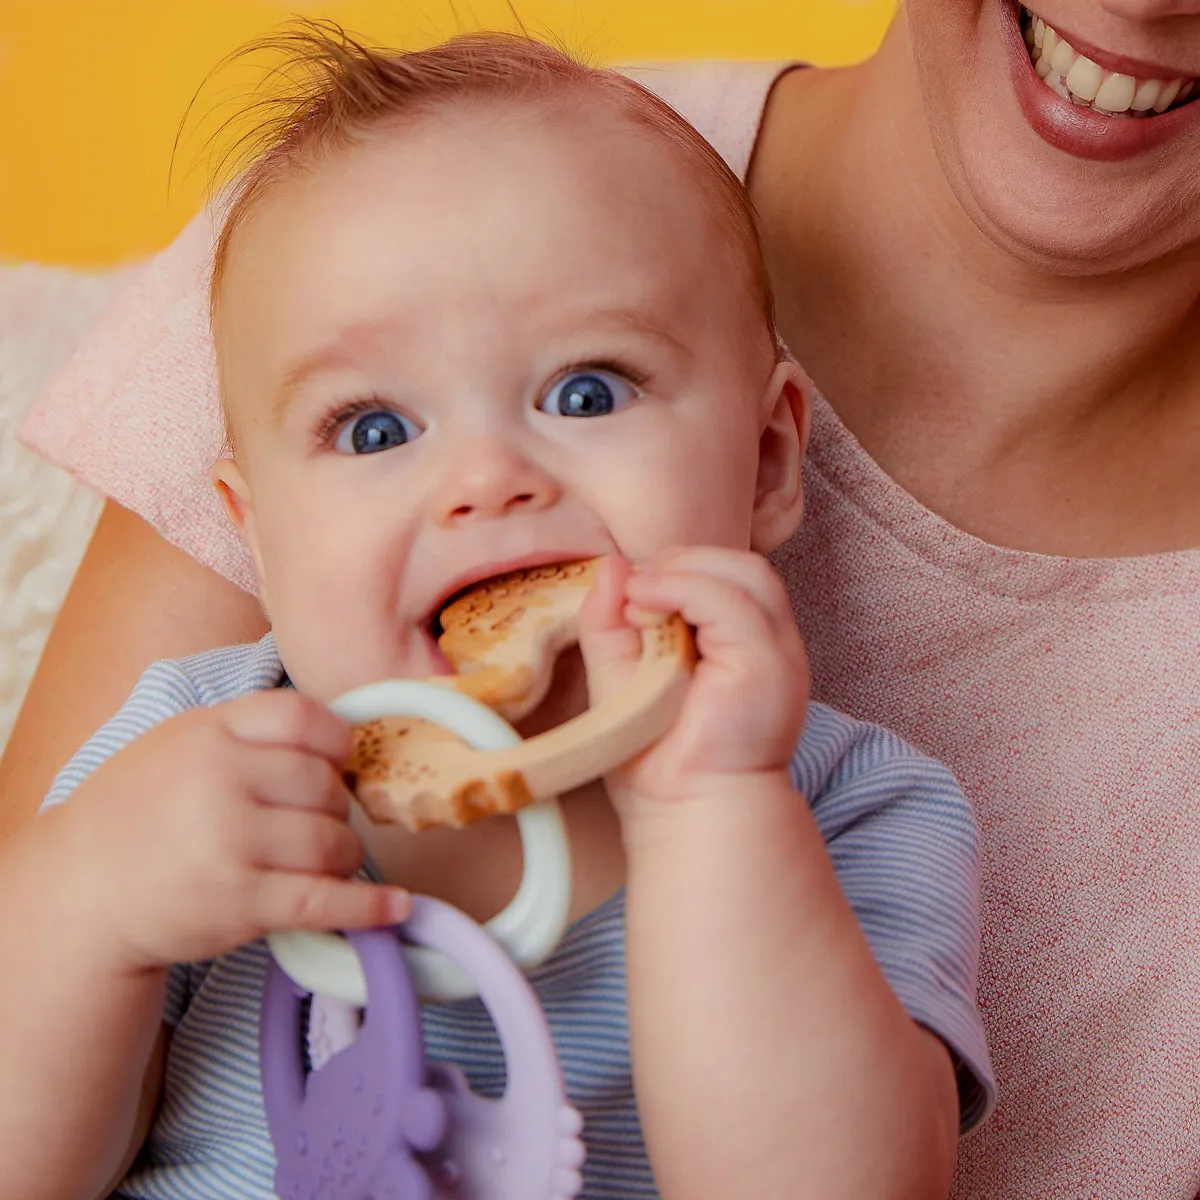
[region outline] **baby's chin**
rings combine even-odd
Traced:
[[[302,653],[290,653],[286,638],[277,634],[277,646],[289,679],[298,690],[326,704],[362,686],[387,680],[420,680],[454,673],[453,668],[427,629],[413,629],[409,635],[390,647],[364,637],[363,643],[351,646],[328,644],[319,648],[305,646]]]

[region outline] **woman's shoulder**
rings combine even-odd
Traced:
[[[745,178],[767,100],[774,84],[781,75],[797,64],[787,61],[686,60],[674,62],[630,64],[620,67],[622,73],[634,79],[663,99],[692,124],[716,149],[740,178]]]

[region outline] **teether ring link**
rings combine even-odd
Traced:
[[[352,764],[356,794],[372,820],[402,823],[415,830],[441,824],[461,826],[490,815],[515,812],[532,803],[561,794],[600,777],[646,750],[666,733],[682,706],[696,654],[689,629],[678,615],[668,616],[642,632],[642,654],[632,679],[622,691],[555,729],[502,749],[469,750],[443,731],[415,722],[372,722],[358,730],[358,743]],[[597,559],[585,562],[513,572],[486,583],[448,606],[440,618],[445,630],[438,643],[459,674],[430,677],[428,684],[479,698],[511,721],[528,714],[546,697],[558,652],[578,641],[580,609],[596,578]]]
[[[424,1061],[414,994],[406,976],[405,957],[392,930],[347,934],[366,979],[367,1003],[363,1025],[356,1039],[305,1079],[299,1051],[300,997],[275,961],[269,965],[261,1018],[260,1049],[265,1109],[279,1164],[275,1181],[284,1200],[425,1200],[435,1195],[464,1200],[570,1200],[580,1191],[584,1150],[579,1116],[567,1103],[551,1034],[531,987],[497,943],[459,910],[427,897],[414,897],[412,917],[400,930],[409,941],[453,959],[471,976],[497,1029],[506,1062],[507,1086],[501,1099],[489,1100],[472,1094],[457,1067]]]
[[[572,884],[570,853],[560,807],[552,798],[516,814],[524,852],[524,874],[513,901],[485,926],[518,965],[531,969],[547,959],[559,943],[567,924]],[[344,694],[329,707],[353,725],[385,715],[414,716],[443,725],[458,735],[454,743],[463,749],[463,742],[485,750],[511,746],[521,740],[504,719],[474,699],[421,681],[402,680],[374,683]],[[285,931],[268,935],[267,942],[283,969],[302,989],[359,1007],[365,1003],[365,982],[357,955],[338,934]],[[409,946],[407,954],[417,992],[423,999],[458,1000],[475,994],[473,982],[456,964],[434,951]]]
[[[260,1016],[260,1062],[265,1112],[277,1159],[275,1184],[280,1200],[434,1200],[433,1182],[413,1155],[434,1150],[445,1136],[449,1111],[444,1096],[428,1086],[417,1004],[394,934],[387,930],[348,934],[369,982],[370,1000],[356,1042],[305,1078],[300,1050],[301,997],[274,959],[269,963]]]
[[[464,1200],[571,1200],[582,1187],[579,1170],[584,1158],[580,1116],[567,1102],[552,1036],[534,991],[500,946],[459,910],[426,897],[416,897],[412,918],[402,927],[405,938],[449,955],[471,976],[497,1030],[505,1058],[507,1081],[503,1096],[493,1101],[471,1093],[458,1069],[443,1063],[430,1064],[430,1083],[446,1098],[449,1118],[446,1137],[437,1153]]]

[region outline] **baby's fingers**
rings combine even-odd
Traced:
[[[248,856],[251,864],[259,868],[344,877],[353,876],[363,864],[364,852],[361,838],[343,821],[322,813],[305,812],[283,808],[263,808],[258,815],[249,834]]]
[[[299,930],[322,931],[390,926],[407,919],[411,912],[411,897],[403,889],[356,880],[340,880],[324,876],[274,871],[261,874],[255,901],[260,926],[265,931]]]
[[[675,570],[662,574],[641,571],[629,580],[628,593],[631,604],[660,611],[677,612],[696,630],[697,646],[702,659],[717,662],[733,651],[747,652],[753,648],[757,657],[765,655],[768,661],[778,658],[780,649],[777,625],[755,596],[737,583],[710,573]]]
[[[353,737],[350,725],[319,702],[289,689],[277,689],[241,697],[220,707],[225,730],[237,740],[256,745],[267,745],[305,751],[341,765],[348,758],[353,748]]]
[[[784,629],[793,629],[795,625],[787,592],[780,577],[767,560],[758,554],[719,547],[685,546],[666,551],[647,566],[645,574],[651,578],[656,575],[703,574],[724,580],[745,592],[757,602],[773,623]],[[636,575],[630,591],[637,591],[641,581]]]
[[[626,620],[626,584],[631,571],[630,563],[618,556],[610,556],[600,566],[596,583],[586,600],[580,614],[579,631],[579,647],[587,672],[589,693],[593,703],[620,686],[633,671],[641,652],[641,633]]]
[[[269,747],[238,748],[243,760],[238,765],[240,778],[249,792],[259,801],[268,805],[323,812],[344,819],[348,816],[352,797],[341,774],[325,758],[292,749]]]

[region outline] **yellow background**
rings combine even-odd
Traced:
[[[165,244],[197,208],[207,180],[201,161],[202,138],[184,131],[167,191],[173,145],[188,103],[223,55],[295,14],[331,17],[350,31],[389,45],[413,49],[469,27],[513,28],[512,17],[504,0],[227,0],[0,0],[0,258],[96,266],[144,254]],[[531,33],[547,33],[600,61],[688,57],[797,58],[828,65],[864,58],[876,45],[894,8],[894,0],[516,0],[515,7]],[[213,103],[214,82],[200,96],[198,111]]]

